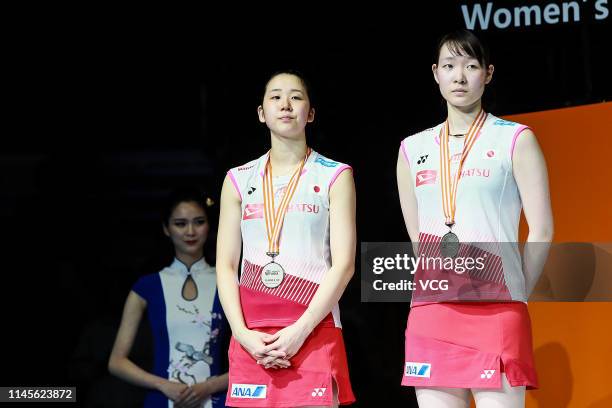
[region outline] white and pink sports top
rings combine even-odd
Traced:
[[[499,243],[490,245],[476,244],[482,249],[498,257],[496,261],[489,262],[482,276],[472,276],[472,280],[481,278],[489,284],[481,286],[480,296],[503,300],[526,301],[524,277],[517,242],[520,217],[522,206],[518,188],[513,175],[512,156],[517,137],[527,126],[504,120],[489,114],[463,166],[457,189],[455,224],[452,229],[462,243]],[[448,232],[443,211],[440,178],[440,131],[445,123],[436,126],[406,138],[401,142],[401,150],[411,169],[418,206],[420,252],[434,253],[443,235]],[[450,136],[449,144],[452,178],[456,173],[464,140]]]
[[[351,166],[328,159],[313,150],[304,165],[299,183],[287,210],[282,230],[278,255],[274,260],[284,268],[285,276],[279,287],[271,288],[264,286],[260,278],[262,267],[272,259],[266,255],[268,244],[264,215],[263,192],[263,179],[268,153],[257,159],[228,171],[229,176],[241,199],[242,218],[241,227],[243,245],[242,264],[239,287],[242,310],[247,327],[285,327],[295,322],[305,311],[331,264],[329,221],[329,191],[339,174]],[[291,176],[272,177],[275,196],[274,204],[278,207]],[[330,326],[341,327],[338,305],[335,305],[331,313],[321,323]]]

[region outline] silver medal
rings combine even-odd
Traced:
[[[460,245],[459,239],[458,239],[457,235],[450,231],[444,235],[441,240],[440,245],[440,252],[443,258],[448,258],[446,257],[452,258],[456,257],[458,253]]]
[[[284,270],[281,265],[273,261],[263,266],[260,277],[263,284],[265,286],[272,289],[278,287],[282,283],[285,274]]]

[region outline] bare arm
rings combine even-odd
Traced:
[[[238,283],[238,272],[242,240],[240,227],[241,217],[241,201],[229,177],[226,176],[222,189],[220,214],[217,241],[217,257],[216,261],[217,283],[220,300],[235,338],[256,360],[263,358],[266,353],[263,353],[265,333],[248,329],[242,313]],[[275,365],[284,366],[290,366],[289,362],[279,360]],[[272,352],[273,357],[284,357],[284,353]]]
[[[519,191],[529,231],[523,259],[527,296],[531,293],[541,273],[547,257],[554,230],[549,188],[548,175],[545,159],[535,136],[531,130],[526,129],[518,136],[512,157],[513,165],[513,172]]]
[[[398,156],[396,172],[397,178],[398,189],[402,211],[406,227],[411,240],[414,244],[414,248],[415,254],[417,254],[416,243],[418,243],[419,235],[418,210],[418,205],[413,183],[411,169],[400,149]]]
[[[174,406],[177,408],[199,408],[210,396],[210,395],[227,389],[228,385],[228,373],[217,376],[212,376],[205,380],[191,386],[182,394],[180,399],[176,401]]]
[[[338,302],[354,273],[355,267],[356,233],[355,215],[356,211],[356,203],[355,186],[351,170],[345,170],[339,176],[330,191],[330,248],[332,260],[332,265],[330,269],[325,275],[319,287],[306,310],[296,323],[298,325],[303,325],[309,332],[313,330]]]
[[[125,304],[121,322],[110,357],[108,367],[110,372],[126,381],[136,385],[152,389],[156,389],[164,393],[169,399],[176,400],[179,396],[187,387],[183,384],[173,383],[164,378],[152,374],[144,370],[132,362],[128,357],[130,352],[144,311],[146,307],[146,301],[133,291],[131,291],[128,296]]]
[[[266,342],[271,342],[264,351],[278,350],[285,353],[288,359],[296,354],[308,336],[337,303],[354,273],[355,265],[356,235],[355,217],[356,207],[355,189],[352,171],[346,169],[338,177],[330,190],[330,248],[332,260],[332,265],[325,275],[305,312],[295,323],[266,338]]]
[[[216,376],[211,377],[206,381],[210,384],[211,394],[225,390],[228,388],[228,379],[229,377],[227,371],[226,373]]]
[[[242,240],[240,228],[241,216],[241,204],[240,199],[229,177],[227,175],[222,186],[218,232],[217,239],[217,254],[216,259],[217,283],[220,300],[234,336],[247,329],[241,309],[238,284],[238,272]]]

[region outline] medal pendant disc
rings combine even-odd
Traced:
[[[442,238],[440,245],[440,252],[443,258],[448,258],[446,257],[452,258],[456,257],[458,253],[460,244],[457,235],[452,232],[447,232]]]
[[[275,262],[271,262],[263,266],[261,273],[261,280],[264,286],[272,289],[278,287],[282,283],[285,274],[284,270],[281,265]]]

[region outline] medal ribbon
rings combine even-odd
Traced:
[[[456,200],[457,188],[463,165],[481,130],[486,119],[487,114],[481,109],[469,128],[464,144],[459,164],[455,176],[451,179],[451,158],[449,146],[449,124],[447,119],[440,133],[440,158],[441,180],[443,209],[445,217],[445,224],[450,227],[455,224]]]
[[[272,177],[272,167],[269,155],[266,163],[263,184],[264,202],[264,215],[269,245],[268,255],[273,257],[279,254],[280,237],[285,215],[289,204],[296,190],[304,166],[312,150],[308,147],[306,154],[291,177],[285,193],[276,211],[274,201],[274,191]]]

